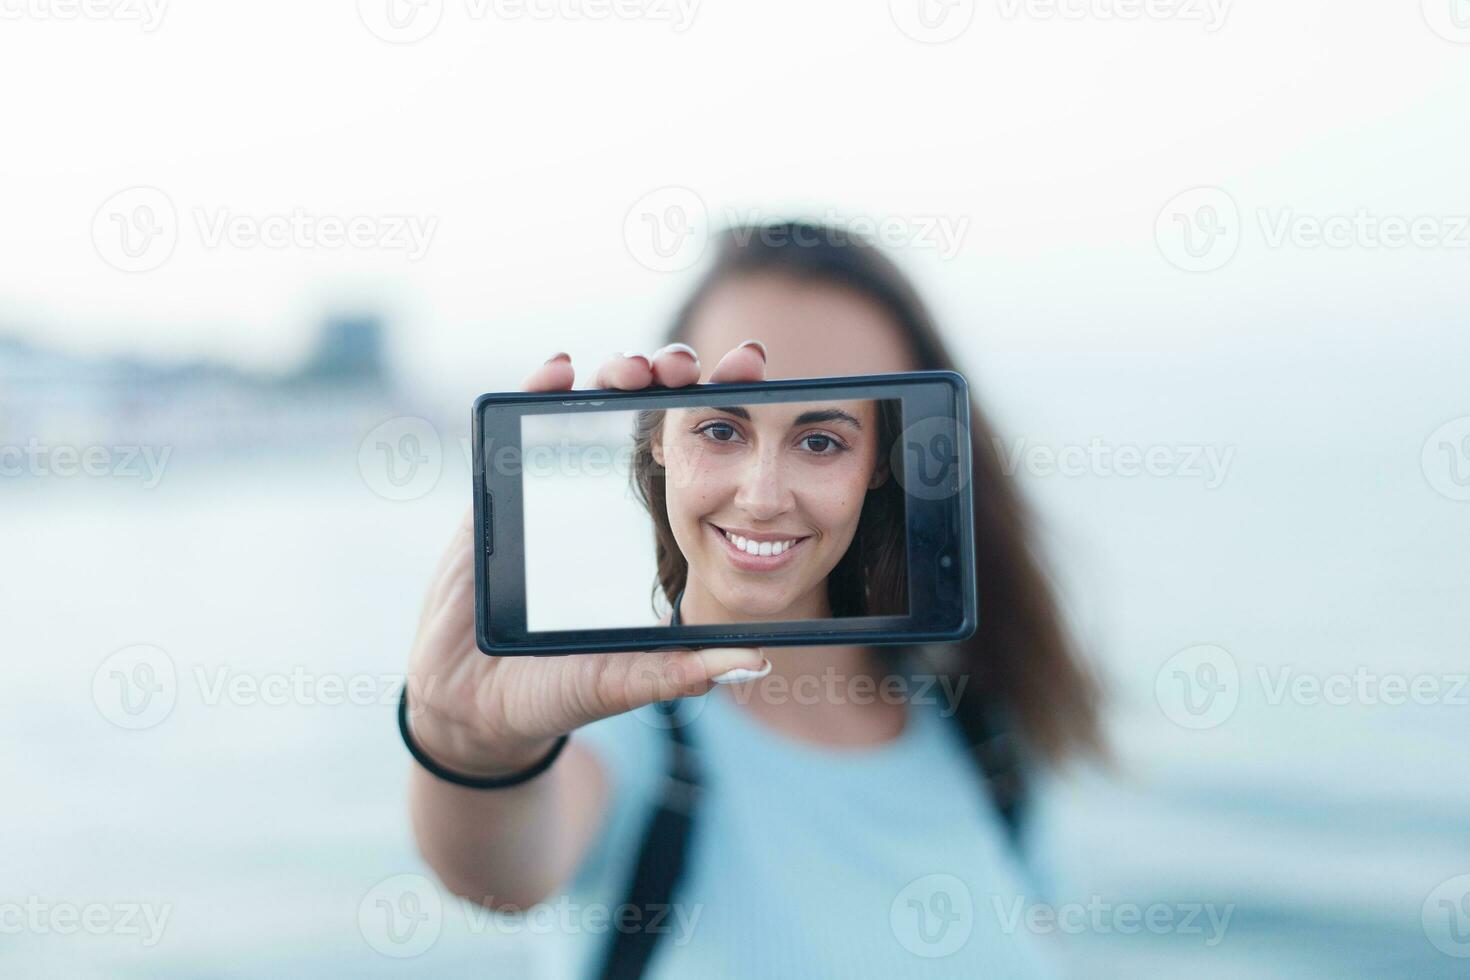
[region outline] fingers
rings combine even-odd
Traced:
[[[674,651],[587,655],[596,658],[596,693],[590,701],[597,706],[597,714],[604,716],[626,712],[661,701],[705,694],[717,683],[733,683],[762,676],[770,670],[770,663],[759,648],[721,648],[693,651]]]
[[[724,356],[711,373],[709,380],[713,383],[748,382],[765,380],[766,352],[764,345],[759,340],[747,340]]]
[[[652,361],[654,382],[659,385],[672,388],[698,383],[700,377],[701,367],[697,354],[692,347],[682,343],[672,343],[655,352]]]
[[[631,352],[615,356],[602,364],[597,371],[591,384],[592,388],[624,390],[633,390],[645,388],[653,381],[652,363],[646,355]]]
[[[557,353],[527,377],[522,384],[522,390],[529,392],[537,392],[571,390],[574,380],[574,373],[569,354]]]
[[[591,387],[616,390],[638,390],[653,385],[674,388],[699,383],[702,369],[697,353],[686,344],[674,343],[661,348],[651,357],[633,351],[612,357],[599,367],[591,382]],[[709,376],[710,382],[739,382],[760,381],[765,379],[766,349],[759,340],[748,340],[725,355]],[[531,378],[538,379],[542,373],[555,367],[551,361]],[[556,391],[570,385],[557,385]]]

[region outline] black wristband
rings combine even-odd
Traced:
[[[406,684],[401,694],[398,710],[398,727],[405,746],[416,762],[435,777],[455,785],[475,789],[496,789],[512,787],[529,781],[548,769],[558,757],[568,740],[568,734],[560,736],[545,757],[529,768],[505,776],[493,777],[480,777],[464,775],[442,767],[426,754],[412,739],[408,724],[408,690]]]

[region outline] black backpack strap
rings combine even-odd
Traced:
[[[618,917],[598,976],[605,980],[638,980],[644,975],[662,931],[640,925],[654,914],[659,922],[665,918],[684,870],[694,826],[695,807],[701,791],[700,770],[686,719],[679,717],[681,699],[655,704],[654,709],[668,738],[668,766],[661,793],[639,849],[623,900],[617,908]],[[681,625],[682,590],[673,598],[670,625]],[[638,916],[631,924],[622,918],[631,915]]]
[[[982,698],[976,710],[957,710],[954,716],[960,727],[963,738],[983,777],[990,800],[1001,819],[1010,842],[1018,852],[1022,851],[1029,788],[1025,765],[1018,739],[1012,730],[1004,710],[994,699],[975,694]]]
[[[662,793],[644,835],[623,900],[616,909],[617,915],[599,974],[603,980],[637,980],[644,975],[663,930],[644,926],[649,920],[664,921],[684,870],[694,824],[695,807],[701,790],[700,776],[685,722],[677,717],[679,701],[654,705],[665,722],[671,756]]]

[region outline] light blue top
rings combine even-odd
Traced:
[[[910,704],[908,720],[899,738],[874,749],[834,750],[800,743],[764,726],[733,700],[733,689],[721,688],[685,703],[706,787],[699,806],[689,860],[647,976],[652,979],[784,977],[1026,979],[1054,975],[1050,937],[1029,931],[1022,911],[1045,899],[1027,888],[1027,875],[965,749],[954,718],[941,716],[942,704]],[[650,708],[590,725],[572,735],[601,759],[610,783],[609,820],[568,889],[568,899],[583,909],[611,910],[620,902],[667,766],[668,740]],[[609,934],[587,928],[575,937],[579,976],[593,976]]]

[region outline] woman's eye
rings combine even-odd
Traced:
[[[812,434],[802,438],[802,446],[808,451],[817,454],[831,454],[844,448],[837,440],[829,436],[820,434]]]
[[[700,429],[700,433],[716,441],[723,442],[728,442],[733,440],[737,434],[735,428],[727,423],[717,422],[708,425]]]

